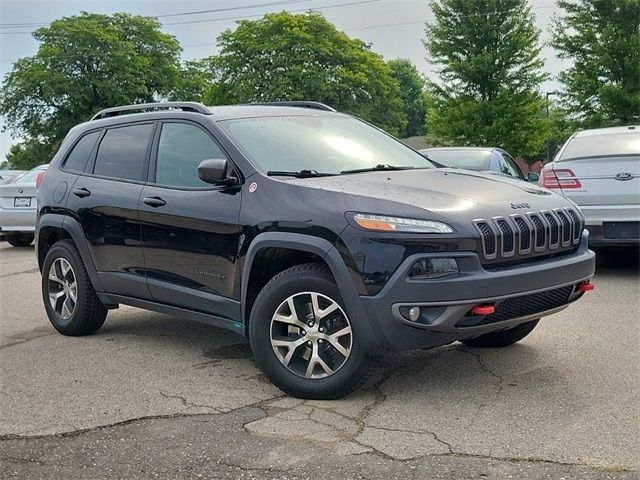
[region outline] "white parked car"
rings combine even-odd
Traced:
[[[581,131],[573,134],[563,146],[551,163],[545,165],[541,173],[540,185],[562,194],[578,204],[586,220],[586,227],[589,231],[589,244],[597,246],[614,245],[640,245],[640,126],[625,126]]]
[[[11,183],[0,185],[0,234],[4,235],[8,243],[14,246],[27,246],[33,243],[37,209],[36,203],[37,185],[42,178],[48,165],[41,165],[13,179]]]

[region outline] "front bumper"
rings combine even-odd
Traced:
[[[428,254],[417,254],[407,258],[377,295],[360,297],[369,323],[381,347],[387,350],[401,350],[432,347],[515,326],[520,323],[554,313],[563,309],[582,295],[576,288],[578,284],[591,278],[595,270],[595,254],[588,249],[587,234],[583,234],[579,248],[570,254],[509,266],[496,267],[489,269],[483,268],[477,255],[472,252],[463,252]],[[408,275],[414,261],[426,257],[447,257],[456,259],[460,270],[458,274],[438,279],[422,280],[411,280]],[[478,316],[469,314],[472,307],[482,304],[493,304],[496,309],[496,315]],[[406,312],[410,306],[420,306],[421,314],[417,321],[410,321]]]

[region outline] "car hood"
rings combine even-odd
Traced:
[[[375,199],[382,199],[396,203],[413,206],[443,216],[459,216],[477,218],[487,218],[492,216],[563,207],[571,205],[566,199],[548,190],[521,180],[473,171],[447,168],[440,169],[392,171],[388,172],[379,171],[348,175],[292,180],[297,185]]]

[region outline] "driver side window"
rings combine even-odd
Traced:
[[[198,177],[197,170],[198,166],[202,160],[226,158],[225,154],[215,141],[201,128],[185,123],[164,123],[161,130],[156,159],[156,174],[155,183],[168,186],[194,188],[211,187],[211,185],[203,181]]]

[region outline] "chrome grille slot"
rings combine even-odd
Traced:
[[[510,225],[503,219],[497,219],[496,223],[501,232],[502,241],[501,244],[501,253],[503,257],[511,256],[515,253],[515,249],[514,232]]]
[[[521,217],[517,216],[512,218],[517,227],[519,231],[520,244],[519,247],[521,254],[530,252],[531,246],[531,237],[532,231],[529,227],[526,221]]]
[[[544,225],[542,221],[538,215],[532,214],[530,218],[535,228],[535,244],[536,250],[544,249],[546,242],[546,230]]]
[[[566,210],[573,223],[573,232],[572,239],[574,244],[579,243],[583,230],[583,226],[581,221],[575,211],[571,209]]]
[[[482,236],[484,254],[486,259],[494,258],[496,255],[496,237],[490,226],[485,222],[480,222],[476,224]]]
[[[544,216],[547,221],[549,225],[550,230],[549,239],[549,248],[552,249],[557,248],[559,245],[560,233],[559,224],[555,217],[552,213],[548,212],[544,212]]]
[[[560,221],[561,231],[560,239],[561,237],[561,243],[563,247],[568,245],[571,243],[572,235],[572,226],[570,220],[564,212],[560,210],[555,210],[554,212]]]

